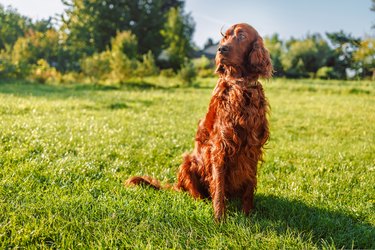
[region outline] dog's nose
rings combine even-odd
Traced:
[[[218,50],[220,53],[225,53],[229,51],[229,47],[225,45],[221,46],[218,48]]]

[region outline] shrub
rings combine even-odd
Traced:
[[[84,77],[83,75],[77,72],[67,72],[61,76],[60,83],[68,84],[73,83],[82,82]]]
[[[187,85],[191,85],[194,80],[195,80],[197,75],[197,71],[194,66],[192,62],[188,60],[185,60],[185,61],[178,73],[179,78],[181,79],[183,83]]]
[[[32,66],[31,74],[29,76],[30,79],[39,83],[46,83],[47,81],[54,82],[58,82],[60,81],[61,75],[55,68],[50,66],[47,61],[43,59],[38,59],[37,64]]]
[[[325,66],[320,68],[319,69],[316,74],[316,77],[322,79],[330,79],[335,78],[335,72],[333,68],[334,67],[329,67]]]
[[[109,67],[111,71],[110,79],[116,83],[123,83],[130,78],[135,75],[135,70],[137,65],[135,60],[128,58],[125,54],[120,51],[115,51],[111,53],[110,62],[110,67]]]
[[[214,71],[212,63],[207,57],[203,55],[199,58],[195,59],[192,60],[192,62],[197,71],[197,75],[200,77],[209,77],[213,76]]]
[[[10,55],[3,51],[0,51],[0,79],[6,79],[15,78],[16,76],[16,67],[12,62],[10,56]]]
[[[121,53],[125,55],[129,58],[134,60],[137,56],[138,44],[137,37],[129,31],[124,31],[116,34],[116,38],[115,36],[111,41],[111,51],[117,53]]]
[[[144,55],[141,63],[136,60],[137,54],[137,37],[129,31],[124,31],[117,34],[111,41],[111,50],[107,50],[101,53],[97,53],[82,60],[81,67],[84,74],[89,77],[91,82],[95,81],[100,83],[104,83],[110,81],[114,83],[124,83],[125,81],[138,74],[143,75],[147,75],[154,74],[156,71],[155,61],[151,53]]]
[[[175,71],[174,73],[173,69],[169,68],[170,69],[164,69],[160,71],[160,76],[164,77],[171,78],[176,76]]]
[[[102,82],[108,78],[111,71],[111,54],[109,51],[105,51],[101,53],[96,53],[89,57],[84,58],[81,62],[81,68],[84,75],[90,78],[90,81],[98,82]]]
[[[24,37],[19,37],[15,43],[12,49],[12,59],[14,64],[18,66],[20,73],[28,73],[27,70],[32,70],[32,68],[27,68],[26,66],[36,65],[39,59],[44,59],[51,65],[57,66],[58,56],[60,51],[59,42],[59,36],[58,32],[52,29],[50,29],[45,32],[41,32],[35,31],[30,30]]]
[[[158,69],[155,63],[155,60],[153,55],[151,51],[147,52],[149,53],[143,55],[142,57],[142,61],[137,61],[137,65],[136,72],[137,76],[143,77],[146,76],[150,76],[155,75],[158,73]]]

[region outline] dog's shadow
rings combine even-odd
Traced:
[[[313,241],[319,245],[324,242],[329,244],[333,243],[336,248],[348,248],[375,249],[375,227],[369,223],[353,216],[340,211],[332,211],[308,205],[300,201],[273,196],[257,194],[255,200],[255,210],[250,219],[252,224],[257,223],[262,231],[273,230],[280,235],[285,234],[289,229],[299,235],[311,235]],[[233,206],[238,206],[238,202],[232,202],[229,209],[233,211]]]

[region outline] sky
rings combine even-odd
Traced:
[[[302,38],[309,34],[316,33],[325,34],[325,32],[336,32],[342,30],[357,37],[371,36],[375,38],[375,29],[371,29],[371,25],[375,25],[375,12],[370,11],[371,4],[371,0],[225,0],[185,0],[185,12],[191,14],[196,24],[193,39],[198,46],[202,47],[209,37],[218,42],[221,36],[220,29],[224,30],[233,24],[244,22],[248,23],[255,27],[262,36],[269,36],[277,32],[282,39],[297,38]],[[6,6],[10,5],[15,8],[23,15],[29,16],[34,19],[40,19],[64,12],[64,7],[60,0],[0,0],[0,3]]]

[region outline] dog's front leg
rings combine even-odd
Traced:
[[[249,215],[250,211],[254,208],[254,183],[249,183],[245,190],[245,191],[242,196],[242,208],[243,212],[247,215]]]
[[[213,156],[212,173],[212,177],[213,179],[211,185],[211,191],[214,213],[215,218],[218,222],[219,221],[223,218],[225,210],[225,172],[224,157],[224,153],[222,152],[213,152],[214,158]]]

